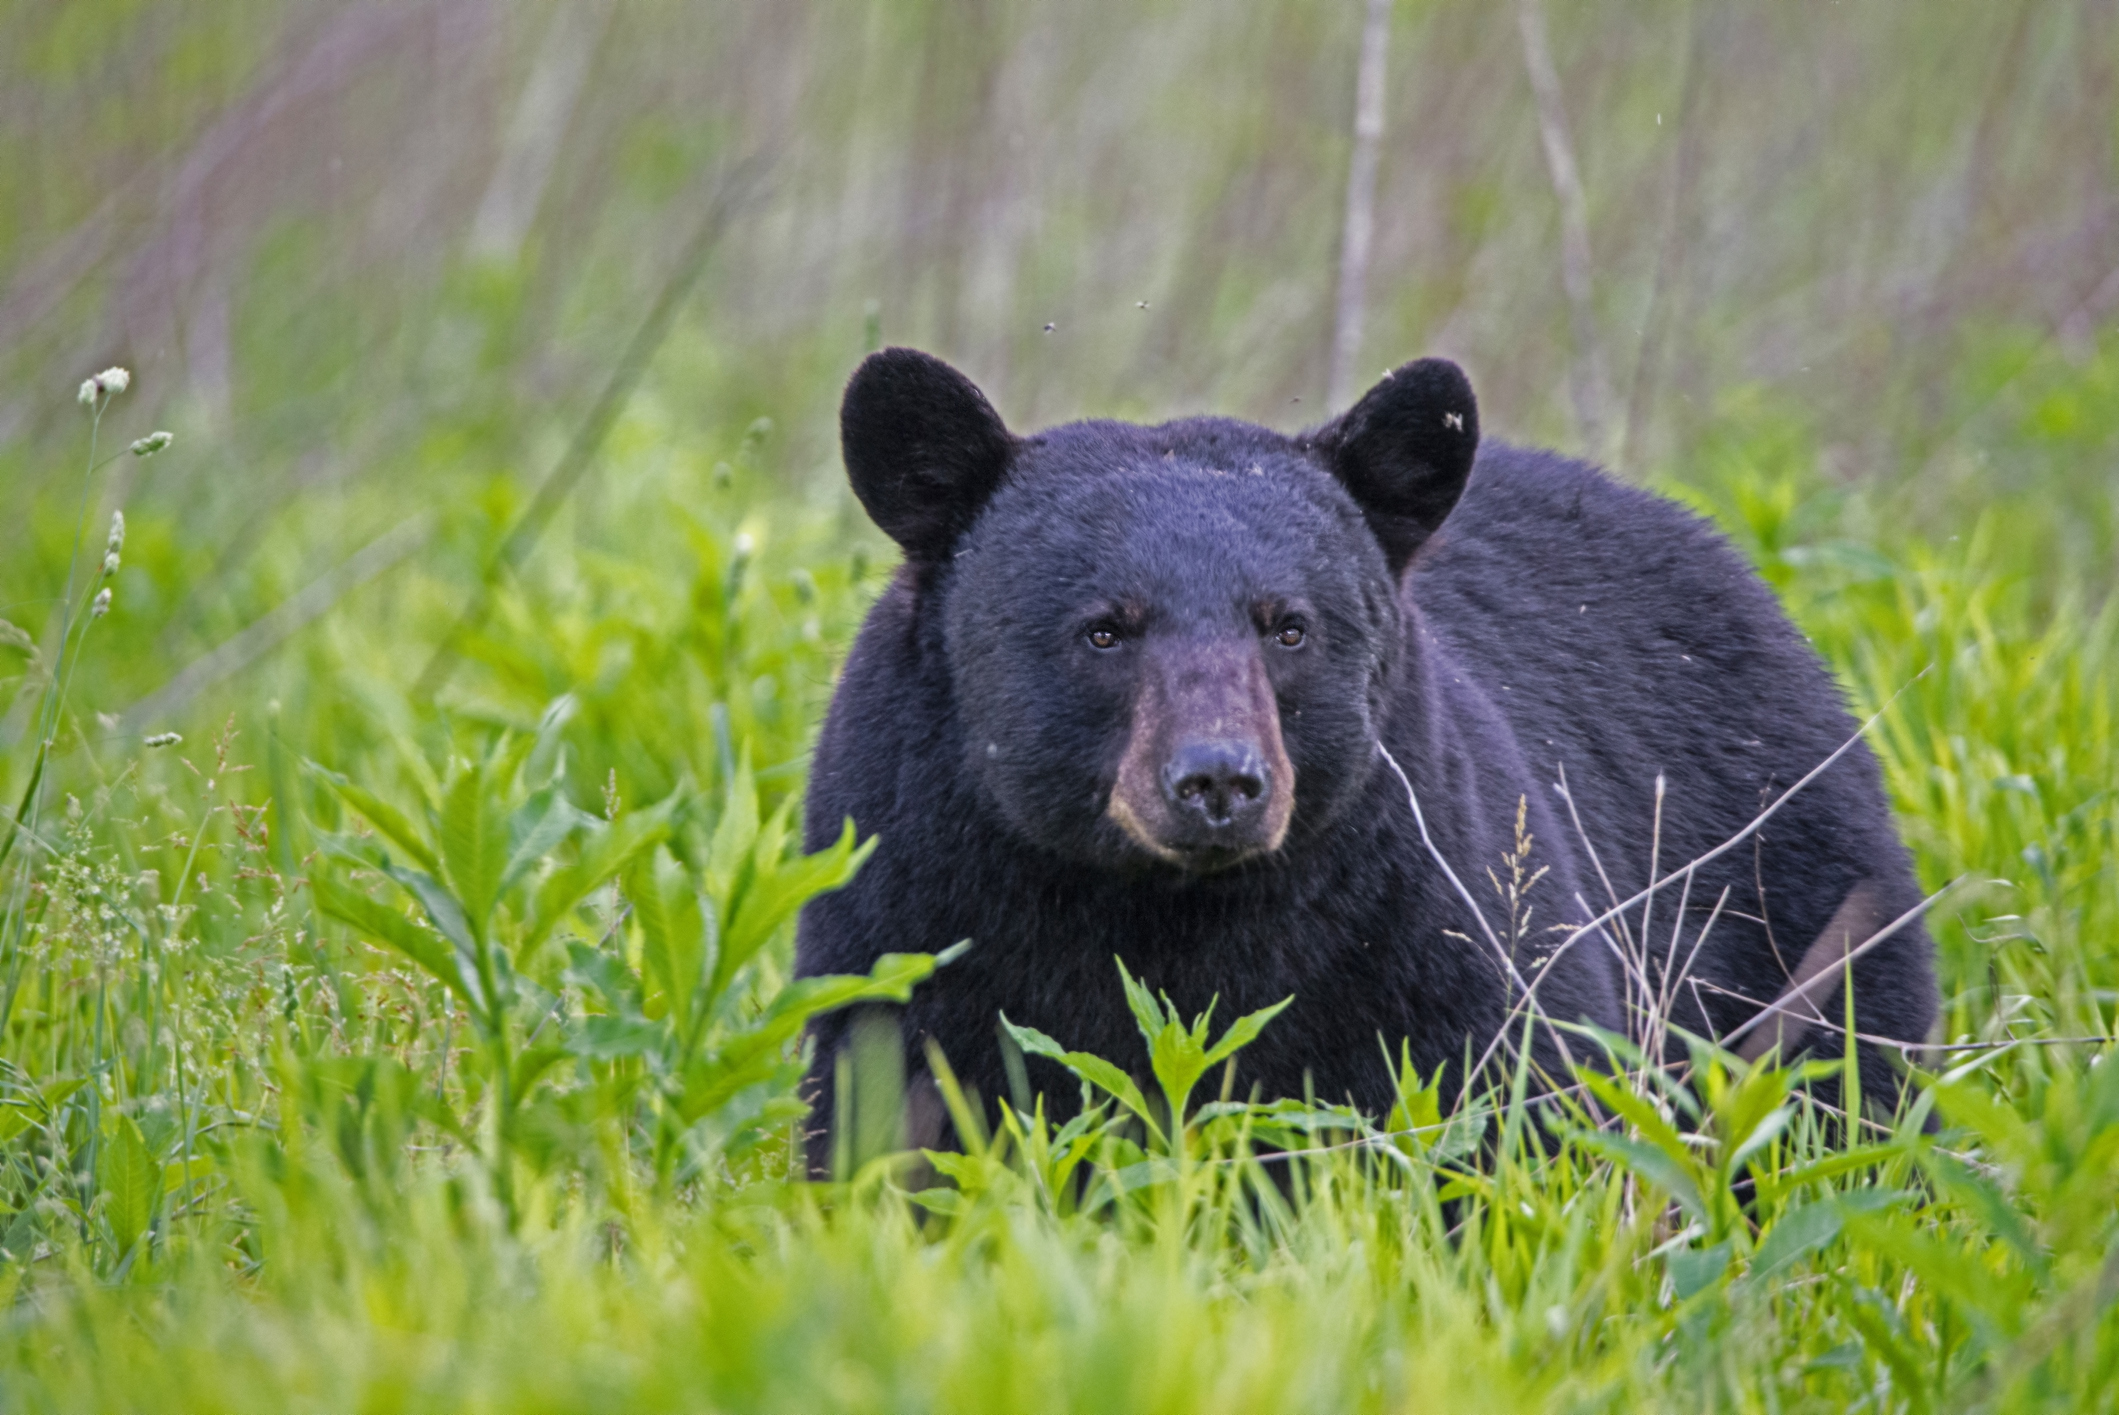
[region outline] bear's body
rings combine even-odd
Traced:
[[[881,953],[973,946],[919,989],[901,1015],[909,1068],[932,1038],[965,1084],[989,1099],[1009,1094],[998,1016],[1139,1070],[1144,1059],[1113,957],[1192,1015],[1219,996],[1219,1019],[1296,999],[1238,1059],[1237,1090],[1386,1107],[1401,1039],[1423,1076],[1486,1052],[1530,979],[1546,1017],[1639,1031],[1615,932],[1588,934],[1553,957],[1566,932],[1646,885],[1726,841],[1857,732],[1830,675],[1750,569],[1712,527],[1676,505],[1553,454],[1477,444],[1470,392],[1450,365],[1409,365],[1338,423],[1302,438],[1208,418],[1164,425],[1077,424],[1019,441],[969,415],[906,439],[902,408],[960,397],[943,365],[865,367],[848,394],[846,446],[857,489],[909,553],[849,657],[814,759],[806,821],[814,849],[850,818],[881,844],[851,886],[807,905],[798,937],[798,973],[865,971]],[[1863,885],[1855,943],[1920,901],[1868,752],[1858,745],[1785,804],[1760,832],[1647,905],[1648,958],[1679,1026],[1720,1037],[1785,991],[1805,951]],[[1919,1042],[1935,1011],[1927,942],[1916,922],[1853,964],[1859,1030]],[[1519,801],[1532,844],[1528,924],[1496,894],[1516,847]],[[843,1016],[818,1023],[812,1097],[829,1127],[831,1062],[847,1036]],[[1076,1088],[1055,1065],[1031,1058],[1029,1078],[1064,1113]],[[970,483],[974,504],[916,522],[909,510]],[[1563,1042],[1540,1030],[1537,1051],[1554,1070]],[[1813,1027],[1809,1044],[1836,1053],[1836,1039]],[[1813,998],[1836,1022],[1838,989]],[[1581,828],[1555,787],[1564,772]]]

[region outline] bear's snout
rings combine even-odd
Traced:
[[[1149,649],[1126,748],[1111,793],[1107,814],[1133,842],[1163,861],[1197,872],[1220,870],[1280,847],[1287,834],[1293,807],[1294,773],[1283,742],[1278,707],[1269,677],[1254,645],[1219,642],[1181,644],[1164,642]]]

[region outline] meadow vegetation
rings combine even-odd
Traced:
[[[801,1021],[821,1009],[904,995],[951,955],[927,940],[857,978],[790,980],[792,915],[862,865],[861,825],[816,856],[797,849],[806,754],[841,656],[895,563],[834,466],[829,409],[864,344],[928,342],[984,381],[1011,422],[1228,410],[1292,428],[1317,413],[1357,6],[1263,5],[1253,28],[1212,28],[1176,7],[720,6],[708,45],[688,3],[499,8],[430,0],[397,7],[71,5],[11,15],[0,110],[0,1404],[9,1409],[2062,1410],[2109,1407],[2119,1372],[2119,512],[2119,381],[2109,6],[1869,7],[1843,24],[1700,2],[1553,28],[1587,191],[1595,307],[1569,310],[1510,6],[1399,5],[1384,175],[1366,358],[1462,357],[1491,431],[1589,452],[1715,517],[1772,583],[1863,716],[1928,889],[1948,1046],[1912,1058],[1904,1100],[1829,1113],[1800,1088],[1814,1066],[1744,1065],[1704,1044],[1669,1071],[1612,1042],[1613,1069],[1540,1106],[1506,1065],[1467,1095],[1406,1071],[1389,1115],[1222,1095],[1220,1060],[1271,1017],[1174,1018],[1138,978],[1139,1054],[1084,1058],[1065,1037],[1017,1039],[1081,1075],[1092,1107],[1069,1124],[953,1101],[955,1151],[900,1154],[885,1063],[843,1077],[857,1103],[829,1183],[799,1178]],[[700,220],[726,225],[695,295],[584,462],[566,451]],[[597,57],[579,104],[538,117],[577,40]],[[118,358],[136,375],[76,403],[75,383]],[[1501,922],[1509,860],[1469,875]]]
[[[1135,1000],[1165,1098],[1132,1089],[1142,1057],[1070,1058],[1101,1103],[1064,1129],[1011,1111],[993,1134],[960,1108],[960,1153],[911,1166],[873,1126],[830,1185],[795,1180],[797,1028],[812,1009],[903,993],[943,959],[900,955],[871,978],[787,981],[787,919],[805,896],[846,879],[866,852],[853,838],[806,859],[789,842],[804,747],[838,653],[888,568],[828,495],[799,501],[767,490],[770,432],[671,446],[642,414],[619,429],[626,496],[570,518],[571,539],[502,587],[441,698],[422,704],[380,667],[440,638],[460,605],[426,576],[298,641],[274,691],[192,713],[166,746],[98,722],[78,699],[129,606],[86,609],[137,550],[128,526],[115,575],[77,575],[66,657],[15,642],[16,692],[48,710],[51,770],[34,790],[21,752],[8,780],[33,806],[8,855],[4,1047],[6,1392],[22,1408],[564,1408],[608,1404],[886,1408],[1396,1408],[1442,1398],[1589,1408],[2068,1407],[2114,1379],[2119,1075],[2103,1064],[2113,1011],[2119,621],[2109,600],[2055,579],[2065,533],[2033,497],[1995,499],[1942,539],[1900,529],[1883,497],[1825,481],[1797,420],[1741,399],[1677,493],[1715,511],[1775,583],[1866,710],[1924,880],[1966,879],[1936,916],[1951,1052],[1924,1055],[1905,1108],[1871,1112],[1851,1141],[1793,1087],[1803,1073],[1698,1052],[1687,1085],[1630,1063],[1573,1106],[1541,1113],[1509,1089],[1457,1097],[1407,1075],[1391,1116],[1211,1098],[1221,1056],[1270,1018],[1180,1026],[1142,985]],[[2088,408],[2103,361],[2050,369],[2052,401]]]

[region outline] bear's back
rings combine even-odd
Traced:
[[[1768,729],[1809,768],[1853,731],[1839,689],[1765,584],[1716,528],[1675,501],[1617,482],[1584,463],[1553,454],[1489,442],[1482,448],[1462,500],[1412,566],[1404,590],[1420,621],[1454,656],[1475,667],[1498,702],[1548,705],[1529,718],[1589,739],[1634,724],[1661,729],[1673,753],[1713,752],[1718,724],[1757,740]]]
[[[1718,530],[1681,505],[1561,456],[1488,441],[1481,449],[1464,497],[1411,568],[1404,590],[1416,632],[1428,635],[1451,671],[1474,679],[1505,716],[1526,760],[1556,781],[1564,771],[1587,835],[1622,893],[1643,885],[1652,854],[1667,872],[1733,836],[1859,731],[1838,684],[1763,581]],[[1859,743],[1844,759],[1790,799],[1755,847],[1727,857],[1704,879],[1752,895],[1756,879],[1778,884],[1790,937],[1807,940],[1857,879],[1869,874],[1887,880],[1890,903],[1901,909],[1918,897],[1903,848],[1897,841],[1874,757]]]
[[[1666,497],[1619,483],[1590,465],[1552,453],[1489,442],[1482,447],[1461,500],[1411,568],[1406,593],[1429,618],[1467,641],[1484,640],[1504,657],[1531,654],[1543,665],[1556,666],[1586,653],[1650,650],[1643,663],[1656,663],[1659,649],[1703,658],[1723,673],[1741,673],[1767,659],[1780,668],[1817,663],[1755,572],[1712,524]]]

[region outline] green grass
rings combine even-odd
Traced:
[[[1501,1144],[1410,1074],[1392,1116],[1211,1104],[1210,1041],[1139,1003],[1169,1093],[1201,1085],[1182,1134],[1150,1098],[1113,1096],[1067,1132],[1022,1116],[925,1172],[870,1135],[838,1184],[794,1183],[794,1027],[810,1008],[917,985],[924,957],[824,987],[788,983],[790,911],[858,865],[849,845],[806,862],[788,844],[810,733],[887,556],[833,476],[791,494],[769,425],[682,433],[650,390],[619,425],[606,474],[496,602],[436,701],[409,691],[521,503],[509,479],[470,483],[423,553],[163,721],[97,720],[166,680],[175,663],[148,628],[210,574],[206,555],[148,517],[129,526],[111,614],[90,621],[62,704],[49,625],[1,653],[22,725],[39,702],[55,709],[42,809],[5,864],[0,1057],[0,1403],[11,1409],[1760,1409],[2094,1408],[2119,1381],[2119,1071],[2103,1038],[2119,1001],[2119,624],[2099,507],[2077,462],[2113,444],[2112,353],[2039,365],[2020,420],[1980,434],[2019,473],[2000,497],[1955,470],[1845,484],[1789,411],[1734,394],[1668,487],[1717,515],[1773,581],[1866,713],[1924,882],[1969,879],[1935,919],[1948,1040],[1975,1043],[1842,1146],[1787,1073],[1699,1056],[1689,1090],[1631,1064],[1560,1114],[1500,1091]],[[53,594],[77,528],[69,511],[43,508],[34,555],[4,572],[10,605]],[[0,796],[22,799],[39,738],[12,725]],[[387,493],[354,491],[313,516],[387,521]],[[315,577],[291,550],[262,572],[292,590]]]

